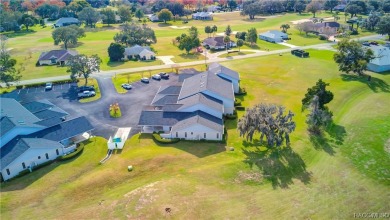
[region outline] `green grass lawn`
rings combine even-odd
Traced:
[[[312,14],[298,14],[292,13],[265,18],[263,17],[250,20],[246,17],[240,16],[238,12],[233,13],[226,13],[216,14],[213,21],[191,21],[187,24],[184,24],[180,21],[172,21],[168,24],[156,23],[147,22],[155,31],[157,39],[157,44],[151,46],[156,50],[158,56],[166,56],[170,55],[174,56],[173,61],[178,63],[205,59],[202,55],[197,55],[187,56],[184,51],[179,50],[172,42],[175,37],[188,32],[188,29],[175,29],[171,26],[184,27],[197,26],[201,41],[208,36],[204,31],[204,27],[208,25],[218,25],[218,33],[224,32],[228,24],[231,25],[232,31],[246,31],[254,26],[260,34],[261,33],[269,30],[280,30],[280,25],[296,20],[310,18]],[[42,52],[54,49],[61,49],[63,45],[54,45],[51,35],[53,30],[50,26],[43,28],[39,26],[34,26],[29,32],[23,31],[16,33],[6,33],[10,38],[8,47],[12,48],[11,53],[18,61],[18,65],[22,64],[22,80],[63,75],[67,75],[66,68],[53,66],[35,66],[39,56]],[[86,37],[79,39],[79,43],[73,47],[68,48],[76,50],[81,54],[91,55],[98,54],[102,59],[101,70],[109,70],[156,65],[162,64],[160,60],[145,62],[136,62],[132,61],[122,62],[109,62],[107,48],[113,41],[114,35],[119,32],[119,24],[109,26],[98,24],[96,29],[86,28]],[[317,36],[313,35],[308,36],[301,34],[292,26],[288,31],[292,39],[288,43],[300,46],[314,44],[326,42],[319,40]],[[257,45],[253,47],[244,46],[243,49],[275,50],[288,48],[281,45],[258,40]],[[360,31],[360,35],[352,37],[358,37],[373,34],[372,32]],[[317,14],[317,17],[330,17],[329,13]],[[339,22],[344,23],[343,17]],[[234,36],[230,37],[235,40]]]
[[[147,219],[173,218],[178,219],[283,219],[287,218],[306,219],[352,219],[354,213],[367,212],[388,212],[390,191],[390,154],[384,150],[389,141],[390,107],[390,74],[373,74],[371,82],[353,76],[340,74],[332,58],[333,52],[310,50],[310,58],[304,59],[289,55],[278,55],[226,62],[222,64],[240,72],[241,85],[246,88],[248,95],[239,97],[243,106],[250,107],[261,102],[282,104],[295,113],[296,130],[291,136],[291,148],[284,148],[277,154],[256,142],[248,142],[240,137],[236,129],[236,120],[227,120],[228,144],[186,142],[164,145],[157,144],[150,135],[136,135],[129,139],[121,152],[117,152],[103,165],[97,164],[107,153],[106,140],[99,138],[92,139],[80,156],[69,161],[57,162],[23,177],[1,185],[1,215],[3,219],[40,218],[51,219],[55,218],[74,219],[90,218]],[[320,77],[330,84],[329,88],[334,94],[334,100],[328,105],[334,116],[334,125],[328,129],[323,139],[310,139],[306,130],[305,118],[306,112],[301,112],[301,100],[307,88],[313,86]],[[126,171],[129,164],[135,168],[131,172]],[[165,208],[171,208],[171,214],[165,213]],[[244,112],[239,110],[238,117],[242,116]],[[228,147],[235,147],[231,152]]]
[[[84,98],[79,100],[79,102],[83,103],[95,101],[101,98],[101,94],[99,86],[97,80],[93,78],[88,78],[87,85],[88,86],[92,86],[96,89],[95,90],[96,95],[92,97]],[[84,86],[85,84],[85,79],[81,78],[80,79],[78,83],[78,86]]]

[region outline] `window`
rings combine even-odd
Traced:
[[[206,133],[204,133],[204,138],[206,138]]]
[[[178,138],[178,132],[176,132],[176,138]]]
[[[219,139],[219,133],[216,134],[217,139]]]
[[[191,135],[193,135],[193,132],[191,132]]]
[[[185,138],[187,138],[187,132],[185,132]]]
[[[10,170],[8,169],[6,169],[7,175],[10,175]]]
[[[38,155],[38,159],[41,159],[40,155],[39,157]]]
[[[26,167],[24,161],[22,164],[23,169],[27,168]]]
[[[60,150],[56,149],[56,154],[59,155],[59,151]]]
[[[49,159],[48,153],[45,154],[47,160],[48,159]]]

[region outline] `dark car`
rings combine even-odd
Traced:
[[[78,92],[80,93],[86,91],[95,91],[95,88],[92,86],[80,86],[82,87],[78,87]]]
[[[160,72],[159,74],[162,79],[169,79],[169,74],[165,72]]]

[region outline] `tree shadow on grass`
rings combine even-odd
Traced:
[[[75,44],[70,44],[68,45],[68,49],[76,48],[85,44],[82,42],[78,42]],[[65,47],[63,43],[61,46],[61,49],[65,49]]]
[[[344,127],[333,123],[327,127],[325,131],[326,132],[322,132],[319,134],[310,134],[310,140],[316,150],[322,150],[329,154],[333,156],[336,152],[335,153],[334,149],[343,144],[345,136],[346,136],[346,131]]]
[[[183,53],[179,55],[182,59],[192,59],[190,60],[195,59],[200,59],[200,56],[202,56],[198,53],[193,53],[185,54],[187,53]]]
[[[357,81],[366,84],[372,91],[376,93],[379,92],[384,92],[389,93],[390,91],[390,85],[386,82],[378,78],[373,77],[372,76],[370,81],[368,81],[367,77],[364,77],[355,75],[341,74],[341,77],[343,81]]]
[[[12,38],[19,37],[35,33],[37,32],[34,30],[20,30],[22,31],[13,32],[5,33],[4,35],[8,38]]]
[[[297,153],[293,151],[291,147],[288,146],[281,149],[270,149],[265,151],[261,151],[257,148],[251,151],[244,148],[243,152],[246,156],[244,162],[248,164],[252,168],[256,165],[260,171],[261,170],[263,178],[268,180],[271,182],[274,189],[278,188],[289,188],[289,185],[293,185],[293,179],[297,179],[305,184],[309,184],[311,180],[311,172],[306,171],[306,166],[303,160]]]

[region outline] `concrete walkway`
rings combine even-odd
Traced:
[[[134,73],[152,70],[156,70],[163,69],[172,68],[172,65],[177,65],[183,67],[206,64],[204,60],[195,61],[172,64],[167,64],[151,66],[131,68],[122,69],[114,70],[101,71],[97,73],[92,74],[91,77],[98,76],[110,77],[116,74],[127,73]],[[286,49],[276,50],[267,52],[263,51],[256,53],[239,56],[230,57],[226,58],[218,58],[208,59],[206,63],[218,62],[222,62],[226,61],[243,59],[264,56],[275,54],[284,53],[290,53],[291,47]],[[60,76],[43,78],[19,81],[16,85],[23,85],[35,83],[48,82],[58,80],[69,79],[69,75],[63,75],[65,76]],[[325,49],[334,50],[331,46],[337,44],[333,42],[329,42],[327,43],[304,46],[298,46],[297,49]],[[371,35],[364,37],[356,38],[353,40],[377,40],[385,38],[381,35]],[[1,86],[5,86],[4,84],[0,84]]]
[[[173,56],[157,56],[156,58],[161,60],[164,64],[174,64],[176,63],[171,60],[171,59],[175,57]]]
[[[278,43],[278,44],[286,46],[290,48],[295,48],[300,47],[295,45],[294,45],[286,43],[287,42],[282,42]]]

